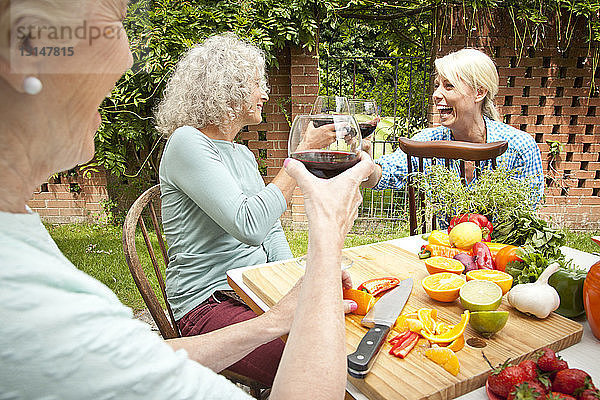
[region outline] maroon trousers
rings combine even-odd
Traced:
[[[183,317],[178,323],[182,336],[192,336],[209,332],[240,322],[248,320],[257,316],[246,304],[225,295],[218,291]],[[242,359],[227,369],[253,379],[268,386],[272,386],[273,382],[284,348],[284,342],[278,338],[257,348]]]

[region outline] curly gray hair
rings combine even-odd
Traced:
[[[162,134],[168,137],[179,127],[187,125],[201,129],[208,125],[215,125],[222,129],[228,126],[249,106],[249,97],[258,85],[268,94],[264,54],[256,45],[240,40],[233,32],[210,37],[201,44],[193,47],[180,59],[173,74],[167,83],[163,98],[155,112],[157,128]]]

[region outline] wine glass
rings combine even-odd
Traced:
[[[349,99],[349,106],[350,114],[353,115],[359,124],[362,138],[365,138],[371,135],[375,130],[380,119],[377,105],[375,101],[370,99]]]
[[[302,162],[310,173],[320,178],[330,178],[335,176],[358,163],[361,146],[361,137],[359,127],[354,118],[350,115],[316,114],[318,115],[299,115],[294,119],[290,133],[288,144],[289,156]]]
[[[310,113],[311,115],[324,114],[349,114],[349,107],[348,98],[341,96],[318,96],[315,101],[312,108]]]

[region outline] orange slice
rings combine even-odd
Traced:
[[[372,307],[376,301],[374,297],[370,294],[366,292],[361,290],[351,289],[343,289],[343,299],[352,300],[357,303],[358,307],[353,313],[359,315],[365,315]]]
[[[435,331],[434,333],[438,335],[441,334],[442,334],[450,330],[454,326],[450,325],[449,325],[443,322],[439,322],[436,326]]]
[[[493,282],[497,284],[502,290],[502,295],[506,294],[512,287],[513,279],[512,275],[502,271],[496,270],[481,269],[479,270],[474,270],[467,272],[466,277],[467,281],[474,280],[485,280]]]
[[[433,309],[426,308],[422,308],[418,310],[418,318],[421,322],[423,327],[427,332],[432,334],[435,333],[435,329],[437,324],[437,310]]]
[[[462,276],[447,272],[439,273],[428,276],[421,281],[422,286],[428,295],[435,300],[443,302],[451,302],[455,300],[459,297],[459,293],[460,287],[466,283],[465,279]]]
[[[469,321],[469,311],[465,310],[461,316],[461,321],[449,330],[441,334],[437,334],[433,335],[428,333],[424,330],[419,333],[428,340],[433,343],[448,343],[453,341],[463,334],[466,327]]]
[[[439,256],[435,256],[425,260],[425,264],[427,269],[430,274],[434,274],[444,272],[448,272],[456,274],[461,274],[466,267],[459,261],[452,258],[445,257]]]
[[[456,352],[464,348],[465,343],[464,334],[460,336],[448,345],[447,347],[455,352]]]
[[[460,366],[458,358],[454,352],[454,351],[447,347],[433,347],[426,350],[425,353],[426,357],[430,359],[436,363],[440,365],[447,371],[456,376],[460,370]]]

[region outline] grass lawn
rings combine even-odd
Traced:
[[[72,225],[48,226],[47,228],[63,253],[76,267],[101,281],[117,294],[120,300],[126,305],[137,311],[145,308],[143,301],[134,283],[126,264],[122,248],[121,235],[121,228],[109,225],[92,225],[70,224]],[[346,238],[345,247],[350,247],[407,236],[407,231],[400,230],[395,233],[375,233],[351,234]],[[567,246],[589,252],[598,251],[598,247],[588,238],[594,235],[600,235],[600,232],[592,233],[578,233],[567,231]],[[300,256],[305,254],[307,249],[307,231],[286,231],[286,235],[294,256]],[[150,278],[154,276],[141,234],[137,238],[137,245],[142,264],[148,266],[146,273]],[[158,252],[158,243],[154,237],[155,248]],[[156,290],[157,286],[155,279],[151,279]],[[160,259],[160,254],[156,255]]]
[[[121,301],[135,311],[145,308],[143,301],[132,279],[123,254],[121,237],[122,233],[121,227],[105,225],[69,224],[69,225],[46,226],[51,235],[63,253],[76,267],[99,280],[115,292]],[[346,238],[345,247],[350,247],[407,236],[405,231],[393,234],[351,234]],[[286,235],[294,256],[300,256],[306,254],[308,232],[298,231],[287,231]],[[158,288],[142,237],[140,233],[136,238],[138,251],[142,264],[147,266],[146,273],[155,288]],[[157,258],[161,259],[158,243],[154,235],[153,240]]]

